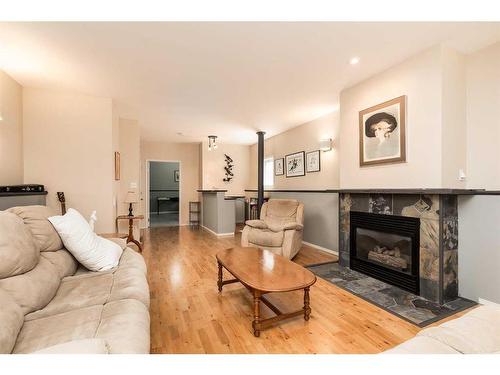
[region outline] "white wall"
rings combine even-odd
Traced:
[[[459,292],[460,296],[474,300],[481,298],[490,301],[500,303],[500,200],[499,196],[465,196],[459,198],[459,258],[458,262],[459,270]]]
[[[500,189],[500,67],[500,42],[467,56],[466,76],[467,82],[467,172],[468,188]]]
[[[442,116],[441,133],[442,161],[441,165],[442,171],[441,173],[442,177],[441,186],[449,188],[466,188],[466,181],[459,181],[459,170],[466,172],[467,168],[466,145],[466,90],[465,67],[465,56],[450,48],[442,48]],[[425,149],[424,145],[420,146]]]
[[[98,212],[98,221],[96,225],[96,232],[114,232],[115,211],[113,204],[114,161],[113,152],[112,115],[112,100],[108,99],[76,94],[70,94],[38,89],[23,88],[24,181],[44,184],[49,193],[47,197],[47,205],[59,211],[60,207],[56,195],[57,190],[65,192],[68,207],[73,207],[79,210],[87,218],[95,208]]]
[[[0,116],[4,119],[0,121],[0,185],[11,185],[23,183],[23,157],[22,134],[22,87],[14,80],[0,69]]]
[[[244,195],[244,190],[248,188],[249,182],[250,152],[250,146],[219,143],[216,150],[208,151],[208,142],[203,142],[201,147],[202,159],[202,187],[205,189],[224,189],[228,190],[227,194],[240,195]],[[233,159],[233,168],[234,178],[229,182],[224,182],[225,174],[224,168],[226,165],[224,153],[228,155]]]
[[[340,188],[435,188],[441,186],[441,121],[442,89],[441,48],[437,46],[421,53],[340,93]],[[359,167],[359,111],[397,97],[407,95],[407,163]]]
[[[273,189],[318,189],[337,188],[339,185],[338,142],[339,132],[339,113],[336,111],[309,122],[272,137],[265,139],[264,150],[265,157],[282,158],[289,154],[299,151],[313,151],[319,149],[319,140],[327,138],[333,138],[333,150],[328,152],[321,152],[321,172],[307,173],[302,177],[298,177],[288,178],[284,175],[274,177],[274,185]],[[257,189],[257,144],[251,146],[251,155],[249,188]]]

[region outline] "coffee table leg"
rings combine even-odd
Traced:
[[[221,292],[222,292],[223,282],[223,272],[222,265],[219,261],[218,264],[218,281],[217,283],[218,287],[218,291]]]
[[[258,291],[253,291],[254,297],[254,319],[252,323],[252,325],[254,332],[254,336],[259,338],[260,334],[260,295]]]
[[[311,310],[310,305],[310,301],[309,292],[310,288],[308,287],[304,289],[304,320],[308,321],[310,317]]]

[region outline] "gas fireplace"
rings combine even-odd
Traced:
[[[351,211],[350,216],[350,268],[419,295],[419,276],[420,222],[419,218]]]

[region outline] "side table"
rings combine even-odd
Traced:
[[[126,215],[118,215],[116,219],[116,225],[118,229],[118,221],[121,220],[128,220],[129,222],[129,230],[127,238],[126,237],[127,244],[131,242],[138,246],[139,252],[142,252],[142,246],[140,242],[135,239],[134,240],[133,231],[133,226],[134,220],[140,220],[144,219],[144,215],[136,215],[132,216]]]

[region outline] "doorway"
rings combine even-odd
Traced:
[[[149,193],[148,201],[149,227],[179,226],[180,210],[180,183],[181,178],[179,161],[148,161],[148,177]]]

